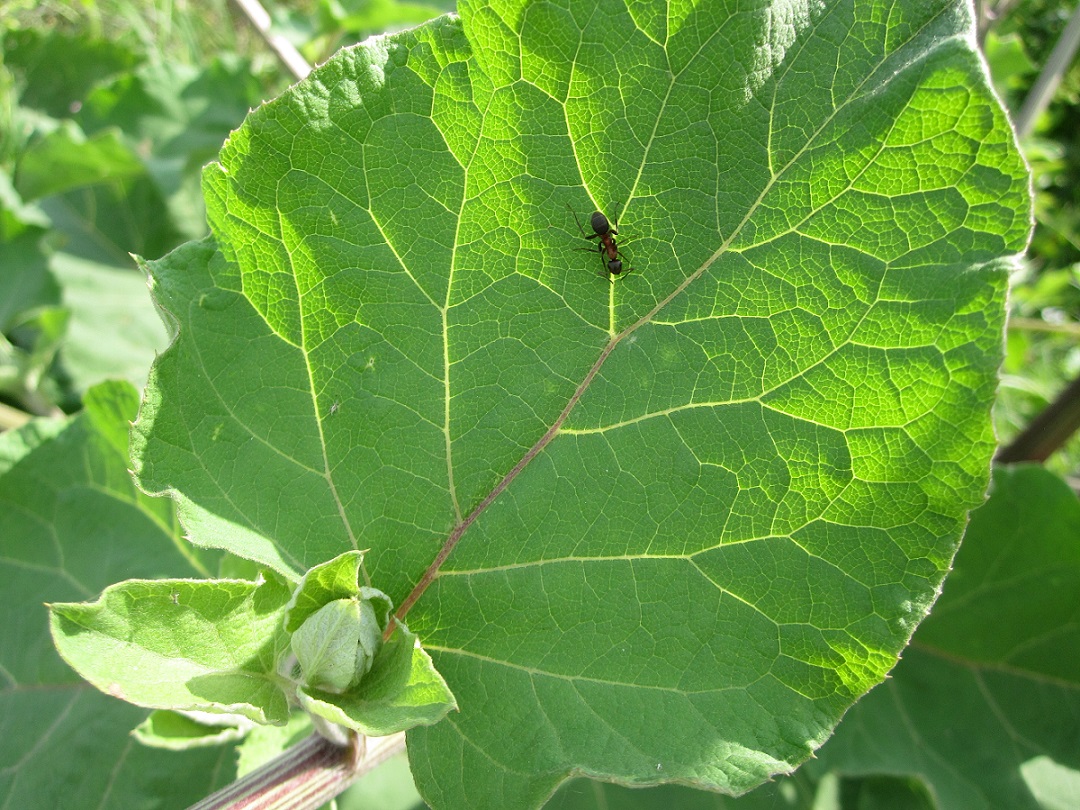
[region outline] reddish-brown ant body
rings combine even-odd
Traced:
[[[624,268],[621,253],[618,249],[614,236],[618,235],[616,218],[611,223],[603,213],[596,211],[590,216],[590,224],[594,232],[590,235],[586,233],[573,209],[568,205],[584,238],[590,240],[598,237],[597,249],[601,256],[607,276],[612,280],[622,274],[631,272],[633,268]],[[618,205],[615,209],[617,218]]]

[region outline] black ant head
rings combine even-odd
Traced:
[[[608,271],[613,275],[618,275],[622,273],[623,269],[623,264],[621,260],[615,259],[607,262]]]
[[[596,211],[591,215],[590,224],[595,233],[599,235],[605,235],[610,229],[609,221],[603,213]]]

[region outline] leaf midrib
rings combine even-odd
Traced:
[[[639,328],[653,321],[659,313],[726,253],[779,180],[798,162],[839,114],[862,95],[862,91],[877,75],[885,61],[915,40],[919,34],[945,13],[944,8],[912,32],[905,43],[888,52],[883,52],[882,57],[848,95],[819,125],[779,171],[771,170],[769,179],[737,225],[706,260],[648,312],[619,333],[614,333],[614,283],[609,293],[611,320],[608,327],[611,338],[551,426],[475,508],[462,521],[456,495],[452,498],[458,522],[431,563],[395,613],[397,620],[403,620],[413,605],[438,575],[439,571],[467,530],[524,469],[561,431],[561,427],[615,348]],[[869,158],[860,172],[838,191],[781,234],[774,234],[767,242],[796,231],[799,225],[846,193],[874,161]],[[681,74],[672,73],[667,92],[655,120],[649,144],[645,148],[634,184],[636,188],[649,155],[657,128],[670,99],[670,93]],[[450,417],[450,383],[447,332],[443,330],[446,426]],[[447,429],[447,467],[452,490],[453,470],[449,433]],[[902,71],[898,71],[880,81],[879,90],[891,84]],[[773,131],[771,111],[769,137],[771,141]],[[446,308],[440,308],[445,326]],[[385,636],[392,634],[394,626],[392,622]],[[775,109],[775,87],[771,109]],[[905,65],[909,68],[917,59],[913,59]]]

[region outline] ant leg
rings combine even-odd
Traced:
[[[579,228],[579,230],[584,238],[589,239],[593,238],[597,235],[595,234],[592,236],[587,235],[585,230],[582,225],[573,208],[567,202],[567,207],[571,212],[574,217],[575,221]]]
[[[618,222],[617,221],[618,211],[621,203],[617,203],[614,207],[613,212],[613,216],[611,221],[612,225],[610,232],[615,235],[618,235],[617,226]]]

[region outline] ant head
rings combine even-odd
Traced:
[[[596,211],[591,215],[590,224],[596,234],[603,235],[607,233],[610,228],[609,221],[603,213]]]
[[[619,275],[623,270],[623,264],[621,260],[615,259],[607,262],[608,271],[613,275]]]

